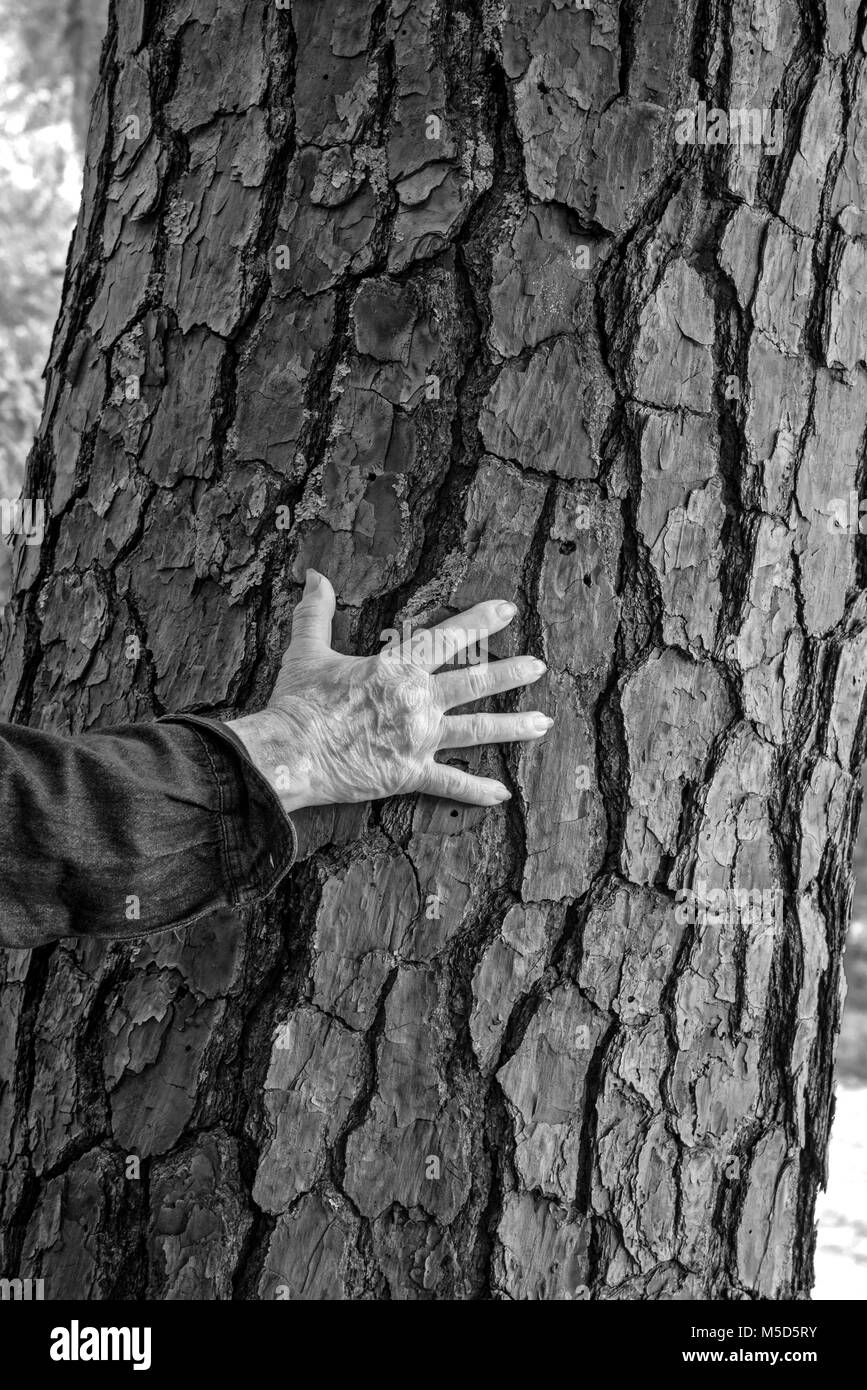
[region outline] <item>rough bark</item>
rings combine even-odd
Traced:
[[[508,808],[483,812],[419,798],[302,816],[303,861],[269,909],[126,946],[75,946],[6,955],[2,1007],[4,1272],[46,1277],[48,1296],[192,1298],[739,1298],[805,1296],[811,1281],[814,1196],[824,1173],[862,735],[867,629],[858,536],[829,526],[834,500],[861,490],[866,413],[864,22],[855,4],[629,2],[584,8],[561,0],[305,0],[276,4],[129,0],[115,6],[30,487],[51,502],[43,551],[22,547],[4,670],[4,715],[68,731],[179,709],[250,710],[269,693],[307,564],[328,572],[338,592],[337,644],[375,652],[382,629],[431,622],[489,595],[517,599],[521,617],[496,651],[535,649],[550,671],[530,697],[558,717],[542,746],[484,749],[462,759],[514,788]],[[696,104],[770,110],[781,122],[781,149],[678,144],[674,113]],[[785,909],[762,921],[679,921],[678,889],[779,893]]]

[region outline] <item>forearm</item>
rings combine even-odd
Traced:
[[[295,845],[293,828],[271,791],[216,722],[182,717],[69,738],[16,726],[0,726],[0,946],[31,947],[72,935],[123,938],[186,926],[220,907],[249,905],[268,894],[293,862]]]

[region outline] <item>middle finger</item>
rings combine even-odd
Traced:
[[[433,689],[442,708],[446,710],[453,707],[533,683],[541,677],[547,669],[544,662],[526,655],[443,673],[432,677]]]

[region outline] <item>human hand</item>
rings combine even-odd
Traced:
[[[475,776],[433,759],[437,750],[542,738],[554,722],[542,712],[452,715],[451,708],[535,682],[546,671],[543,663],[527,655],[433,674],[476,639],[504,629],[517,612],[512,603],[485,602],[424,632],[414,634],[409,646],[364,657],[347,656],[331,650],[331,626],[336,604],[334,591],[328,579],[311,570],[293,620],[292,638],[267,709],[227,723],[243,741],[253,761],[278,793],[286,811],[319,805],[355,803],[403,793],[422,792],[476,805],[496,805],[510,798],[506,786],[494,779]]]

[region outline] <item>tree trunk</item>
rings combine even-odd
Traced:
[[[786,1298],[811,1287],[814,1196],[824,1176],[860,767],[867,625],[857,521],[839,511],[862,486],[867,335],[863,27],[853,0],[810,6],[634,0],[588,8],[561,0],[295,0],[290,4],[114,4],[86,177],[28,487],[51,504],[45,546],[20,548],[1,715],[68,732],[183,709],[229,714],[256,708],[270,693],[306,565],[328,573],[339,597],[335,645],[360,654],[378,650],[383,629],[430,623],[486,597],[515,598],[521,614],[493,654],[532,649],[550,672],[524,699],[557,716],[547,741],[454,755],[468,769],[504,778],[515,792],[507,807],[483,812],[421,797],[299,815],[303,859],[268,909],[123,946],[77,945],[6,955],[2,1009],[4,1273],[45,1277],[48,1298]]]

